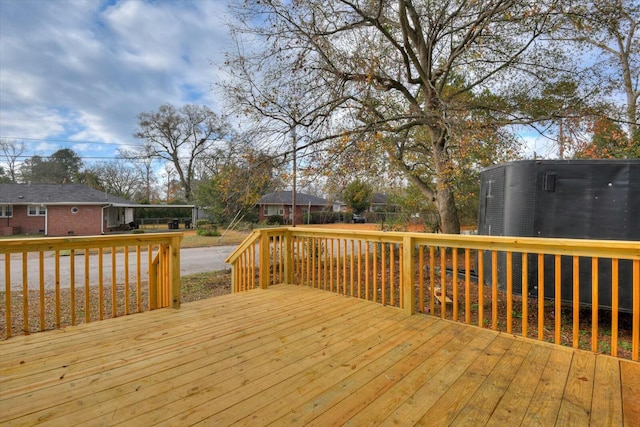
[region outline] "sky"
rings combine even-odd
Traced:
[[[155,111],[166,102],[178,107],[189,103],[205,105],[220,113],[222,104],[214,88],[224,54],[230,43],[226,26],[227,18],[227,0],[0,0],[0,137],[24,141],[28,155],[48,156],[60,148],[71,148],[88,163],[115,158],[117,148],[129,148],[143,141],[133,137],[139,113]]]
[[[118,148],[129,149],[143,142],[133,136],[137,126],[137,117],[140,113],[155,111],[166,102],[178,107],[188,103],[206,105],[218,113],[222,112],[222,98],[215,88],[225,51],[231,49],[226,23],[229,19],[227,2],[232,0],[0,0],[0,137],[25,142],[25,156],[49,156],[59,149],[71,148],[88,164],[114,159]],[[546,156],[550,150],[548,141],[532,134],[522,134],[526,152]]]

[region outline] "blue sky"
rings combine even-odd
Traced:
[[[219,112],[222,103],[212,88],[229,41],[225,23],[227,18],[227,0],[0,0],[0,137],[24,141],[29,155],[38,154],[46,157],[61,148],[71,148],[88,162],[115,157],[116,148],[142,142],[133,137],[139,113],[156,110],[163,102],[179,106],[189,103],[204,104]]]
[[[27,148],[26,155],[48,156],[60,148],[71,148],[83,158],[87,164],[115,157],[117,147],[129,148],[142,142],[132,136],[136,128],[138,113],[156,110],[163,102],[179,106],[189,103],[206,105],[221,113],[222,100],[214,90],[220,65],[224,60],[224,51],[230,48],[226,24],[229,17],[226,0],[0,0],[0,137],[24,141]],[[546,158],[554,145],[533,133],[522,133],[525,151],[530,157],[534,151]]]

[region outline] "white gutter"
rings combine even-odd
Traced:
[[[45,205],[44,205],[46,210],[45,217],[45,230],[44,235],[47,236],[48,236],[48,215],[49,211],[47,206]]]

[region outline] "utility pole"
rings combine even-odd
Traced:
[[[297,169],[297,142],[296,127],[295,122],[291,132],[292,134],[293,155],[292,158],[292,177],[293,181],[292,186],[292,218],[291,223],[292,227],[296,227],[296,191]]]

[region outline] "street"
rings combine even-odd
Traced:
[[[231,267],[223,262],[227,257],[237,246],[221,246],[181,249],[181,276],[186,275],[223,270]],[[50,253],[46,253],[43,260],[43,267],[44,288],[49,289],[54,289],[56,280],[55,257]],[[40,263],[38,257],[29,256],[27,267],[27,282],[30,289],[38,289],[40,285]],[[15,290],[23,288],[22,256],[14,254],[11,258],[11,288]],[[71,280],[71,263],[70,256],[60,256],[60,288],[69,288]],[[75,255],[75,287],[85,285],[85,262],[84,255]],[[99,260],[97,254],[90,254],[89,259],[89,282],[92,286],[98,283]],[[103,279],[105,284],[111,284],[112,262],[112,254],[103,254]],[[125,265],[123,253],[116,253],[116,278],[119,283],[124,282]],[[136,252],[129,252],[129,283],[136,283]],[[148,255],[146,251],[141,253],[141,277],[146,281],[148,265]],[[0,259],[0,277],[2,281],[2,290],[6,289],[5,261],[3,255]]]

